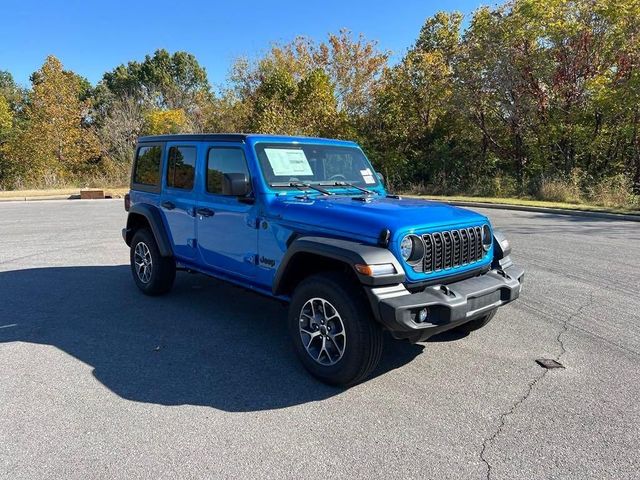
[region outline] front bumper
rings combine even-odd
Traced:
[[[414,341],[423,341],[431,336],[487,314],[493,310],[518,298],[524,277],[524,269],[512,265],[504,269],[495,269],[481,275],[446,285],[439,285],[428,287],[423,291],[416,293],[411,293],[401,284],[391,286],[365,288],[375,316],[391,333],[394,337]],[[423,322],[419,322],[418,311],[427,307],[427,319]]]

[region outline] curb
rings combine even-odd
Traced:
[[[33,201],[56,200],[66,200],[71,199],[75,196],[68,194],[70,195],[53,195],[43,196],[21,197],[23,196],[17,197],[6,197],[0,198],[0,202],[14,202]]]
[[[640,215],[628,214],[622,214],[582,210],[560,209],[544,207],[526,206],[507,204],[488,203],[478,202],[450,201],[431,199],[430,200],[457,206],[507,210],[524,211],[540,213],[578,216],[616,220],[623,220],[627,221],[640,222]]]
[[[82,200],[80,194],[75,194],[33,196],[2,197],[0,197],[0,203],[5,202],[24,202],[41,201],[64,200]],[[114,194],[110,196],[105,196],[105,198],[97,199],[83,199],[86,200],[105,200],[118,199],[123,198],[118,194]]]

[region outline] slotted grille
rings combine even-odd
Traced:
[[[478,226],[461,229],[425,234],[421,236],[425,246],[425,254],[422,263],[414,266],[414,271],[419,272],[430,273],[466,265],[482,260],[485,252],[482,246],[482,227]]]

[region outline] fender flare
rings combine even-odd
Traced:
[[[359,242],[325,237],[301,236],[293,240],[286,251],[274,276],[272,288],[274,295],[278,295],[281,291],[290,267],[297,255],[306,253],[337,260],[349,265],[361,283],[370,286],[390,285],[404,282],[405,276],[403,268],[392,252],[385,248],[364,244]],[[354,264],[393,264],[396,270],[395,274],[372,277],[361,274],[355,269]]]
[[[153,235],[156,241],[161,256],[165,257],[169,257],[173,256],[172,246],[165,229],[161,214],[157,207],[146,204],[133,204],[130,209],[127,220],[127,225],[125,231],[125,241],[129,246],[135,232],[132,227],[132,220],[136,215],[144,217],[150,226]]]

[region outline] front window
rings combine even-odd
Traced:
[[[273,187],[289,187],[291,183],[302,183],[327,187],[353,185],[363,188],[375,187],[379,185],[379,181],[372,167],[360,149],[353,147],[340,147],[325,145],[301,144],[258,144],[255,149],[266,181]]]
[[[244,173],[248,178],[249,174],[243,149],[232,147],[213,147],[209,149],[207,163],[207,175],[206,186],[209,193],[223,195],[223,177],[225,173]]]

